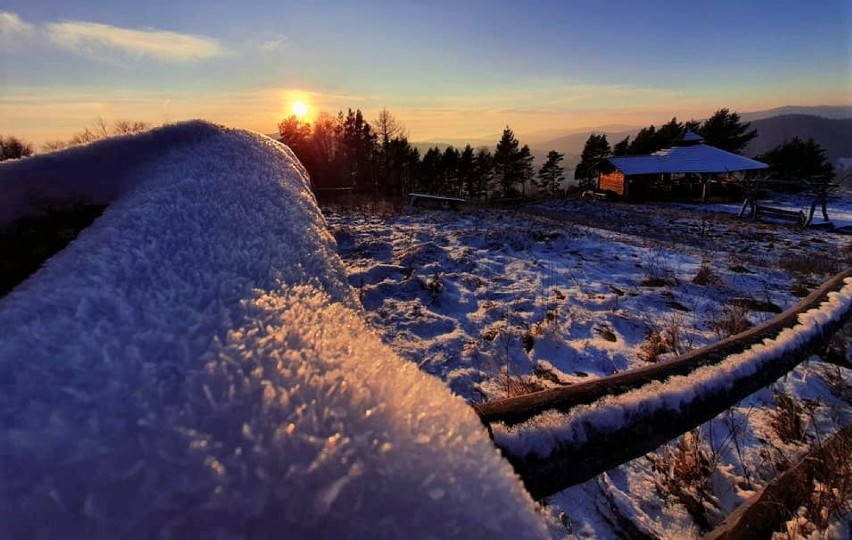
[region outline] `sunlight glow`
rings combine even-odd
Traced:
[[[304,118],[307,114],[309,109],[306,103],[302,101],[298,100],[293,102],[291,108],[292,112],[296,117],[300,119]]]

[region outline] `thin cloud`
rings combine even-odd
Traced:
[[[260,43],[259,48],[263,53],[268,54],[279,52],[286,49],[289,45],[289,42],[287,37],[283,35],[279,35],[272,39],[266,40]]]
[[[18,15],[12,12],[0,11],[0,36],[25,35],[31,33],[33,30],[33,26],[22,21]]]
[[[227,49],[216,40],[208,37],[153,29],[136,30],[97,23],[78,21],[45,24],[45,31],[52,42],[73,52],[100,57],[107,53],[119,51],[127,55],[176,63],[190,62],[228,55]]]

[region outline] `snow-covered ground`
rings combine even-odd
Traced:
[[[667,446],[545,500],[538,512],[465,400],[472,403],[620,372],[713,342],[744,323],[757,323],[790,306],[833,271],[850,266],[850,237],[737,220],[729,207],[548,202],[518,210],[425,211],[394,215],[328,209],[320,216],[301,168],[287,149],[263,136],[193,122],[0,166],[3,220],[27,213],[31,196],[56,192],[51,171],[63,170],[62,191],[111,204],[98,220],[0,303],[0,537],[275,537],[536,537],[548,530],[554,538],[650,534],[673,539],[692,536],[715,523],[814,443],[852,421],[849,372],[813,359],[777,383]],[[852,218],[852,203],[839,200],[829,211],[839,220]],[[849,536],[848,518],[831,522],[828,537]],[[99,164],[127,161],[108,180],[99,175]],[[805,536],[813,532],[804,510],[793,533]],[[566,425],[553,414],[555,429],[533,424],[552,433]],[[496,426],[496,438],[515,435]]]
[[[456,393],[473,403],[619,372],[716,341],[744,322],[756,324],[789,307],[831,273],[850,266],[850,237],[778,224],[753,223],[735,218],[738,205],[629,205],[582,201],[552,201],[519,210],[411,211],[398,215],[325,209],[350,277],[371,323],[395,351],[441,379]],[[702,526],[713,525],[815,441],[852,422],[852,406],[841,390],[850,386],[850,373],[813,358],[769,389],[758,392],[692,434],[653,453],[545,501],[553,536],[610,537],[629,525],[654,535],[675,538],[699,535]],[[774,427],[779,400],[776,394],[793,396],[808,407],[802,418],[807,434],[804,441],[784,441]],[[678,472],[664,464],[678,461],[694,453],[707,462],[702,479],[682,480],[684,489],[678,491]],[[829,212],[834,222],[852,221],[852,203],[843,199],[830,203]],[[698,501],[699,517],[682,502],[690,497]],[[796,209],[805,202],[788,197],[781,202]],[[844,533],[843,523],[835,523],[830,534]]]

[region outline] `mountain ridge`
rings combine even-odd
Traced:
[[[743,151],[744,155],[754,156],[765,152],[795,136],[805,139],[812,138],[826,150],[826,157],[831,161],[852,157],[852,105],[834,106],[787,106],[751,112],[738,113],[743,121],[750,122],[752,128],[758,130],[758,137]],[[645,126],[632,126],[620,124],[608,124],[600,126],[560,130],[562,134],[550,139],[535,136],[560,131],[552,129],[515,134],[521,144],[528,144],[535,157],[535,163],[542,163],[547,152],[553,149],[565,155],[564,167],[571,170],[578,162],[585,142],[592,133],[607,135],[608,142],[613,145],[628,136],[633,137]],[[411,143],[422,153],[436,146],[443,150],[450,145],[462,149],[467,143],[476,148],[487,147],[493,151],[500,138],[498,133],[492,139],[481,137],[468,140],[461,138],[435,138]]]

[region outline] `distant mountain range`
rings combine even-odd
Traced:
[[[838,159],[852,157],[852,118],[835,119],[803,114],[786,114],[781,116],[777,116],[751,121],[751,127],[758,130],[758,137],[751,142],[744,152],[745,155],[753,156],[763,153],[790,139],[797,136],[802,139],[811,138],[823,147],[829,160],[835,163]]]
[[[797,136],[803,139],[812,138],[826,150],[827,156],[833,163],[842,158],[852,158],[852,106],[787,106],[762,111],[739,113],[742,119],[751,123],[751,127],[758,130],[758,136],[744,151],[744,155],[753,156],[765,152],[787,140]],[[606,125],[602,126],[560,130],[551,129],[516,135],[522,145],[527,143],[535,155],[536,164],[543,163],[547,152],[552,149],[565,154],[564,167],[571,171],[578,162],[585,143],[591,133],[605,133],[609,142],[613,145],[627,136],[634,137],[643,126]],[[431,147],[445,148],[451,145],[462,149],[467,143],[476,148],[487,147],[493,151],[500,136],[499,132],[492,137],[481,137],[474,139],[433,139],[412,143],[422,154]],[[668,121],[664,118],[658,125]]]

